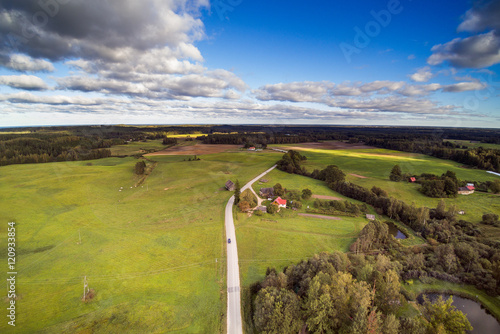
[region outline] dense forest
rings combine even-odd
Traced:
[[[395,317],[399,310],[406,306],[408,300],[414,301],[416,296],[412,295],[401,289],[399,272],[402,268],[399,263],[382,254],[375,256],[366,256],[362,254],[322,253],[300,263],[288,267],[279,273],[273,269],[268,269],[264,280],[251,286],[252,312],[255,329],[260,333],[364,333],[405,334],[464,333],[472,328],[464,314],[451,305],[452,299],[445,301],[441,299],[432,304],[426,299],[420,309],[422,315],[410,317]],[[387,228],[378,234],[379,243],[389,242]]]
[[[173,128],[149,127],[143,127],[139,128],[133,127],[107,126],[85,126],[83,127],[55,127],[33,128],[19,128],[14,132],[10,129],[3,129],[0,133],[0,166],[15,164],[55,162],[62,161],[93,160],[112,156],[110,149],[113,145],[126,144],[130,141],[141,141],[157,139],[164,139],[164,145],[175,145],[177,142],[175,138],[167,138],[167,132]],[[178,129],[177,132],[184,133],[191,133],[195,129],[187,127]]]
[[[378,213],[389,217],[408,226],[428,241],[427,245],[412,250],[402,247],[395,247],[393,243],[379,242],[387,239],[377,237],[378,234],[371,224],[367,225],[356,242],[352,245],[351,250],[356,253],[363,253],[374,249],[383,250],[395,261],[402,265],[398,273],[402,279],[429,277],[434,277],[449,281],[471,284],[493,296],[500,296],[500,242],[482,238],[481,231],[477,223],[482,224],[499,226],[498,216],[493,214],[485,214],[482,221],[474,223],[457,219],[458,209],[454,206],[446,208],[444,201],[440,202],[436,208],[431,209],[408,204],[401,200],[391,197],[382,189],[375,187],[370,189],[345,181],[345,174],[336,166],[331,165],[320,171],[316,170],[310,173],[300,164],[307,159],[295,151],[288,151],[277,164],[281,170],[323,180],[333,190],[345,196],[365,203],[372,206]]]
[[[13,164],[36,163],[42,163],[60,161],[90,160],[103,158],[111,156],[111,152],[108,148],[118,142],[111,139],[107,140],[97,137],[82,137],[70,135],[35,135],[15,138],[5,138],[5,136],[0,137],[0,166]]]

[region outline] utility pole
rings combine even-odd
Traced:
[[[86,289],[88,289],[88,285],[87,280],[85,275],[84,279],[83,294],[83,299],[85,302],[86,298]]]

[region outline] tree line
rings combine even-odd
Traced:
[[[398,312],[407,305],[407,299],[402,292],[398,273],[400,266],[384,255],[368,256],[361,254],[348,254],[334,252],[318,254],[297,264],[287,267],[281,272],[268,268],[265,279],[251,286],[252,318],[256,330],[260,333],[297,333],[301,332],[316,333],[382,333],[386,334],[411,333],[431,334],[442,332],[464,333],[472,328],[465,315],[451,305],[452,299],[440,300],[433,303],[426,299],[420,308],[422,316],[397,317]]]
[[[41,135],[35,137],[5,138],[0,136],[0,166],[15,164],[55,162],[62,161],[90,160],[104,158],[111,156],[111,152],[108,148],[117,142],[112,139],[106,140],[96,137],[83,138],[78,136],[64,135],[60,136],[54,135]]]
[[[452,160],[463,164],[481,169],[500,172],[500,150],[480,147],[476,148],[468,148],[464,149],[459,146],[449,142],[444,142],[442,140],[435,140],[423,141],[420,139],[415,140],[371,138],[367,140],[367,144],[376,147],[407,152],[424,154],[442,159]]]

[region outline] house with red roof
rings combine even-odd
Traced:
[[[466,195],[473,194],[475,191],[475,187],[470,185],[465,186],[467,187],[459,187],[458,190],[458,194],[462,195]]]
[[[286,208],[287,201],[281,198],[282,197],[278,197],[274,200],[273,204],[278,205],[278,207],[282,208]]]
[[[416,183],[416,178],[415,177],[411,177],[410,180],[410,182],[414,183],[415,181]]]

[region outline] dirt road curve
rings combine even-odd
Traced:
[[[225,219],[226,239],[231,239],[231,243],[227,243],[227,326],[227,334],[242,334],[242,327],[241,304],[240,297],[240,287],[239,268],[236,237],[232,211],[234,203],[234,196],[232,196],[227,203],[225,211]],[[251,187],[252,184],[274,169],[277,166],[275,165],[246,184],[241,190],[241,192]]]

